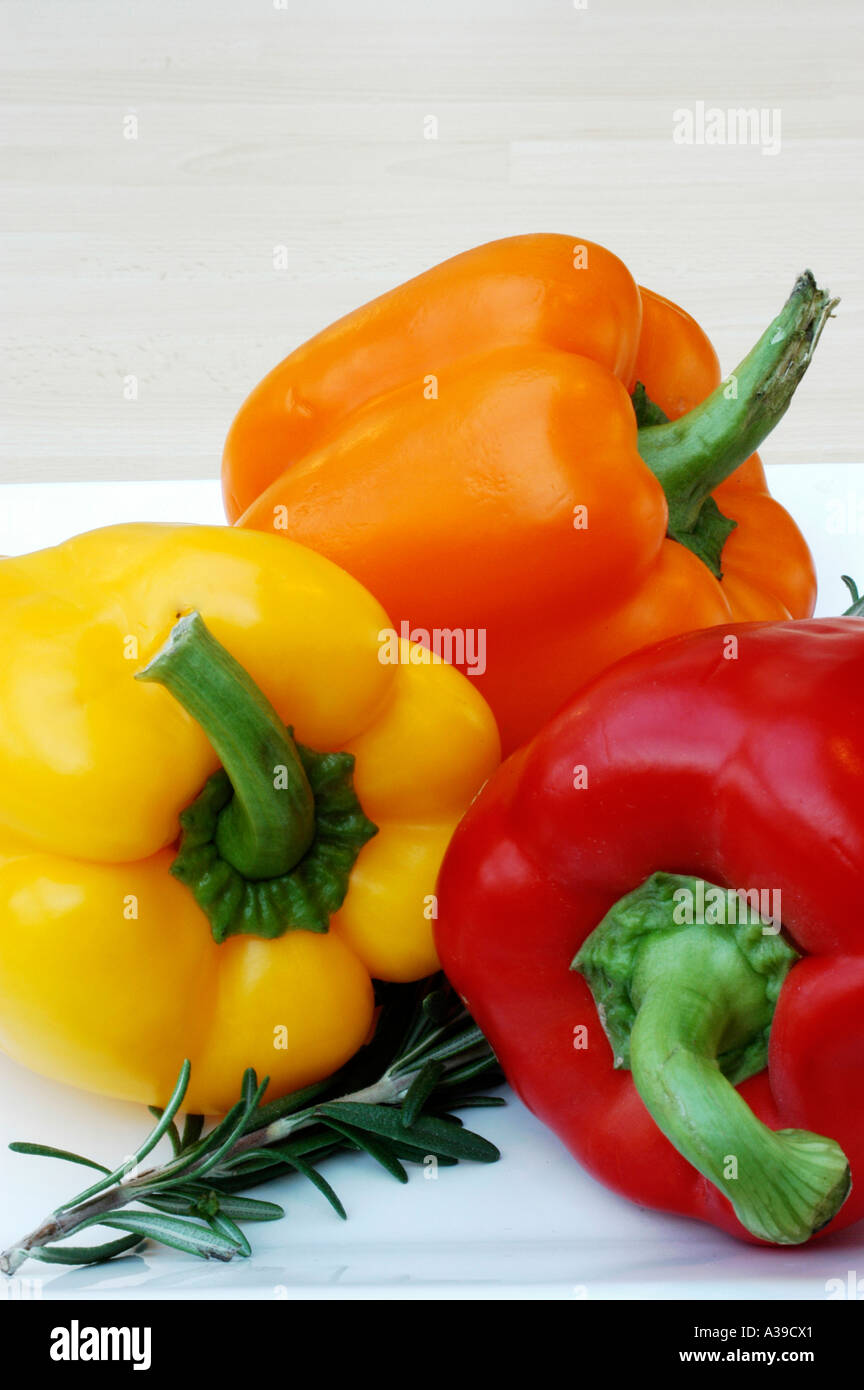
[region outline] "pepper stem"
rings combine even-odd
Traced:
[[[644,424],[638,431],[639,454],[663,486],[669,509],[669,535],[695,551],[718,574],[723,542],[734,524],[721,517],[726,530],[717,527],[718,510],[709,500],[711,492],[735,471],[759,446],[783,416],[808,365],[825,324],[838,301],[817,286],[809,269],[800,276],[786,304],[739,366],[702,403],[675,421]],[[651,419],[651,415],[637,400],[637,419]]]
[[[842,616],[864,617],[864,596],[860,595],[856,581],[848,575],[842,575],[841,579],[846,586],[852,599],[852,604],[843,612]]]
[[[179,619],[162,649],[137,676],[138,680],[163,684],[203,729],[228,774],[234,795],[219,813],[214,841],[222,858],[248,880],[273,879],[291,871],[307,853],[315,834],[315,799],[292,736],[246,671],[210,633],[199,613],[194,612]]]
[[[801,1244],[833,1218],[851,1187],[847,1158],[835,1140],[800,1130],[772,1131],[756,1118],[734,1086],[764,1067],[772,1017],[781,982],[798,956],[781,937],[771,934],[742,907],[743,921],[682,924],[675,916],[676,892],[692,892],[699,881],[659,873],[614,906],[584,944],[572,966],[588,978],[619,1065],[630,1067],[638,1092],[655,1122],[683,1156],[728,1198],[740,1223],[757,1238],[777,1244]],[[725,895],[725,891],[702,883],[702,902],[707,889]]]

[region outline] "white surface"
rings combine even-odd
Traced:
[[[157,1248],[94,1270],[65,1270],[30,1262],[18,1274],[44,1297],[261,1298],[525,1298],[596,1299],[689,1298],[824,1299],[827,1280],[864,1276],[864,1225],[799,1251],[750,1249],[703,1225],[640,1210],[595,1184],[514,1098],[505,1111],[467,1111],[468,1122],[499,1145],[505,1157],[495,1166],[460,1165],[429,1181],[417,1169],[404,1189],[361,1156],[328,1161],[325,1171],[350,1210],[348,1224],[339,1221],[316,1192],[299,1178],[268,1185],[259,1193],[287,1206],[285,1221],[248,1227],[255,1256],[223,1267]],[[8,1153],[8,1141],[26,1139],[79,1151],[104,1162],[120,1160],[142,1138],[148,1118],[143,1109],[86,1095],[31,1075],[0,1056],[0,1246],[24,1234],[53,1207],[87,1184],[87,1169]],[[11,486],[0,488],[0,553],[21,553],[108,521],[169,518],[218,523],[222,515],[217,484],[211,482],[180,483]],[[864,465],[769,467],[770,488],[808,529],[822,583],[819,612],[838,612],[848,604],[838,573],[864,574]],[[839,507],[853,515],[861,507],[860,533],[835,534]]]
[[[640,281],[679,301],[704,324],[729,371],[749,347],[807,264],[843,300],[792,411],[771,443],[777,461],[854,460],[864,429],[860,366],[864,353],[864,297],[861,67],[864,10],[858,0],[725,0],[722,6],[679,0],[301,0],[4,0],[0,8],[0,371],[0,481],[213,476],[231,417],[256,380],[301,341],[341,314],[448,255],[497,237],[540,229],[603,242],[625,260]],[[753,146],[679,145],[672,140],[674,111],[709,106],[781,111],[782,148],[774,157]],[[123,398],[129,376],[137,378],[137,400]],[[284,248],[286,269],[273,268],[276,247]],[[428,139],[427,116],[438,121],[437,139]]]

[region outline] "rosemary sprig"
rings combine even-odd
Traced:
[[[240,1223],[276,1220],[285,1215],[282,1206],[237,1194],[287,1174],[310,1180],[342,1219],[347,1215],[342,1203],[315,1164],[337,1152],[363,1151],[401,1182],[407,1181],[405,1162],[422,1163],[433,1156],[442,1167],[462,1161],[493,1162],[500,1156],[496,1148],[450,1113],[454,1109],[505,1104],[503,1098],[474,1094],[475,1083],[496,1086],[504,1080],[491,1049],[442,975],[416,986],[384,986],[375,1037],[339,1073],[319,1083],[265,1105],[266,1078],[259,1086],[253,1070],[245,1073],[238,1102],[206,1135],[202,1116],[187,1115],[181,1132],[175,1122],[189,1083],[190,1065],[184,1062],[174,1093],[164,1110],[150,1107],[157,1124],[133,1155],[113,1171],[89,1158],[41,1144],[12,1143],[14,1152],[60,1159],[94,1169],[102,1176],[54,1211],[39,1226],[0,1254],[0,1271],[11,1276],[27,1258],[63,1264],[97,1264],[128,1253],[146,1239],[204,1258],[225,1261],[252,1253]],[[121,1237],[95,1246],[66,1246],[60,1243],[96,1225],[122,1232]],[[162,1165],[138,1172],[138,1166],[164,1136],[171,1143],[172,1157]]]

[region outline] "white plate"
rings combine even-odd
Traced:
[[[505,1158],[497,1165],[443,1169],[434,1181],[416,1169],[404,1189],[362,1156],[339,1157],[325,1167],[350,1212],[348,1224],[340,1222],[318,1194],[300,1178],[269,1184],[259,1193],[285,1205],[285,1221],[247,1227],[255,1253],[251,1259],[218,1266],[159,1248],[95,1269],[57,1269],[31,1262],[22,1267],[14,1289],[0,1279],[0,1296],[115,1298],[526,1298],[597,1299],[691,1298],[826,1299],[828,1281],[864,1278],[864,1225],[802,1250],[778,1251],[749,1248],[706,1226],[637,1209],[594,1183],[513,1097],[505,1111],[470,1111],[469,1122],[501,1147]],[[142,1138],[149,1116],[138,1107],[98,1099],[31,1075],[0,1057],[0,1246],[19,1236],[86,1181],[86,1170],[48,1160],[14,1156],[5,1147],[13,1139],[27,1139],[77,1150],[104,1162],[120,1160]],[[0,489],[0,554],[23,553],[93,526],[128,520],[171,519],[216,523],[222,520],[218,486],[211,482],[130,484],[8,485]],[[821,586],[819,613],[837,613],[849,604],[839,574],[864,575],[864,465],[771,467],[770,488],[805,527],[816,558]]]

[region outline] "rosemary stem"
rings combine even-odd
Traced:
[[[428,1063],[436,1065],[436,1084],[449,1073],[454,1077],[453,1085],[461,1088],[466,1072],[475,1077],[478,1063],[494,1064],[494,1055],[473,1021],[463,1012],[442,1025],[433,1015],[412,1026],[385,1068],[372,1083],[337,1096],[316,1099],[293,1113],[280,1115],[235,1139],[217,1158],[206,1137],[193,1139],[180,1153],[161,1164],[136,1173],[128,1162],[109,1176],[112,1186],[87,1189],[68,1205],[60,1207],[25,1236],[0,1253],[0,1274],[12,1275],[33,1252],[80,1231],[139,1199],[146,1203],[166,1197],[189,1196],[188,1185],[238,1178],[234,1165],[244,1154],[276,1145],[301,1130],[328,1122],[322,1107],[342,1103],[371,1106],[399,1106]],[[179,1109],[188,1080],[188,1067],[185,1063],[173,1095],[159,1123],[135,1157],[139,1161],[155,1146]],[[260,1092],[249,1102],[254,1116],[260,1101]],[[157,1234],[154,1238],[169,1246],[173,1242]],[[248,1073],[244,1080],[244,1098],[247,1093]],[[480,1161],[491,1161],[487,1154],[480,1154]],[[494,1146],[485,1145],[495,1158]],[[431,981],[433,994],[441,994]],[[460,1157],[478,1157],[470,1152]],[[456,1099],[452,1091],[447,1100]]]
[[[32,1232],[0,1254],[0,1273],[12,1275],[27,1258],[30,1251],[63,1238],[73,1232],[84,1222],[101,1215],[106,1215],[132,1202],[138,1194],[129,1183],[123,1182],[77,1207],[48,1217]],[[158,1172],[155,1168],[149,1172]]]
[[[404,1099],[412,1084],[422,1069],[424,1062],[418,1049],[418,1063],[405,1071],[400,1070],[410,1055],[414,1061],[414,1054],[408,1054],[394,1062],[378,1081],[364,1088],[341,1096],[328,1103],[394,1104]],[[232,1148],[228,1156],[231,1160],[245,1151],[281,1141],[295,1132],[318,1122],[318,1103],[273,1122],[267,1126],[244,1135]],[[488,1045],[479,1029],[474,1028],[470,1034],[460,1037],[458,1053],[454,1047],[454,1056],[443,1060],[445,1072],[465,1065],[483,1055],[488,1055]],[[471,1041],[475,1032],[479,1045],[464,1050],[465,1039]],[[423,1053],[429,1048],[424,1045]]]
[[[67,1236],[95,1217],[108,1214],[134,1201],[162,1177],[165,1170],[155,1167],[121,1182],[90,1200],[49,1217],[30,1233],[0,1253],[0,1273],[12,1275],[33,1250]],[[317,1107],[313,1105],[295,1115],[285,1117],[267,1126],[242,1136],[212,1173],[215,1178],[237,1157],[249,1149],[265,1147],[317,1122]],[[395,1078],[388,1071],[373,1084],[337,1098],[341,1102],[376,1104],[394,1103],[406,1094],[417,1072],[410,1072]],[[183,1179],[195,1181],[194,1168],[183,1173]]]
[[[275,1121],[265,1127],[244,1135],[232,1148],[228,1156],[231,1160],[250,1149],[257,1149],[283,1140],[299,1130],[306,1128],[318,1122],[318,1105],[313,1105],[303,1110]],[[398,1078],[391,1077],[388,1071],[375,1083],[354,1092],[345,1094],[328,1103],[390,1104],[402,1099],[410,1087],[416,1072],[412,1072]]]

